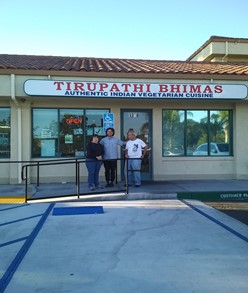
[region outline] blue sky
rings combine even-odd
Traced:
[[[127,0],[123,1],[113,0],[35,0],[1,0],[0,7],[0,54],[52,55],[57,56],[95,57],[112,58],[150,59],[169,60],[184,60],[188,57],[213,35],[235,37],[248,38],[248,0],[153,0]]]

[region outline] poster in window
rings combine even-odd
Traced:
[[[95,134],[99,136],[105,136],[105,132],[103,128],[104,127],[94,127],[94,134]]]
[[[78,129],[74,129],[74,135],[79,135],[83,134],[83,129],[81,128],[76,128]]]
[[[41,156],[44,157],[54,157],[55,155],[55,140],[53,139],[48,139],[44,140],[41,140]]]
[[[73,135],[67,134],[65,136],[65,144],[72,144],[73,142]]]

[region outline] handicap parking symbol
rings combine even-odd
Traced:
[[[107,123],[114,123],[114,113],[107,113],[103,114],[103,121]]]
[[[105,129],[112,127],[110,128],[114,128],[114,113],[105,113],[107,114],[103,114],[103,126],[105,132],[107,130]]]

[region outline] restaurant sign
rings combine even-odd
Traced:
[[[129,82],[125,83],[121,82],[111,83],[107,82],[85,81],[32,80],[27,80],[24,84],[24,90],[27,95],[34,96],[52,96],[75,97],[92,97],[99,98],[103,97],[108,98],[140,98],[175,99],[245,99],[248,93],[246,85],[222,84],[218,84],[170,83],[133,83]]]

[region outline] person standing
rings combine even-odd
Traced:
[[[102,144],[104,148],[104,157],[103,155],[105,171],[106,187],[114,187],[114,183],[115,179],[117,165],[118,151],[118,146],[120,146],[124,145],[124,142],[114,136],[115,132],[114,128],[110,127],[106,129],[106,137],[101,140],[99,144]]]
[[[91,140],[88,144],[86,148],[86,165],[88,172],[88,185],[90,189],[91,190],[95,190],[94,189],[99,187],[99,174],[102,163],[102,160],[104,152],[103,146],[99,143],[99,139],[97,135],[93,135]]]
[[[125,157],[127,158],[128,168],[128,182],[131,186],[132,178],[132,174],[133,172],[135,187],[139,187],[141,184],[141,177],[140,173],[142,160],[144,157],[147,151],[147,145],[141,139],[137,138],[136,134],[133,130],[129,130],[127,135],[129,140],[126,144],[125,153]]]

